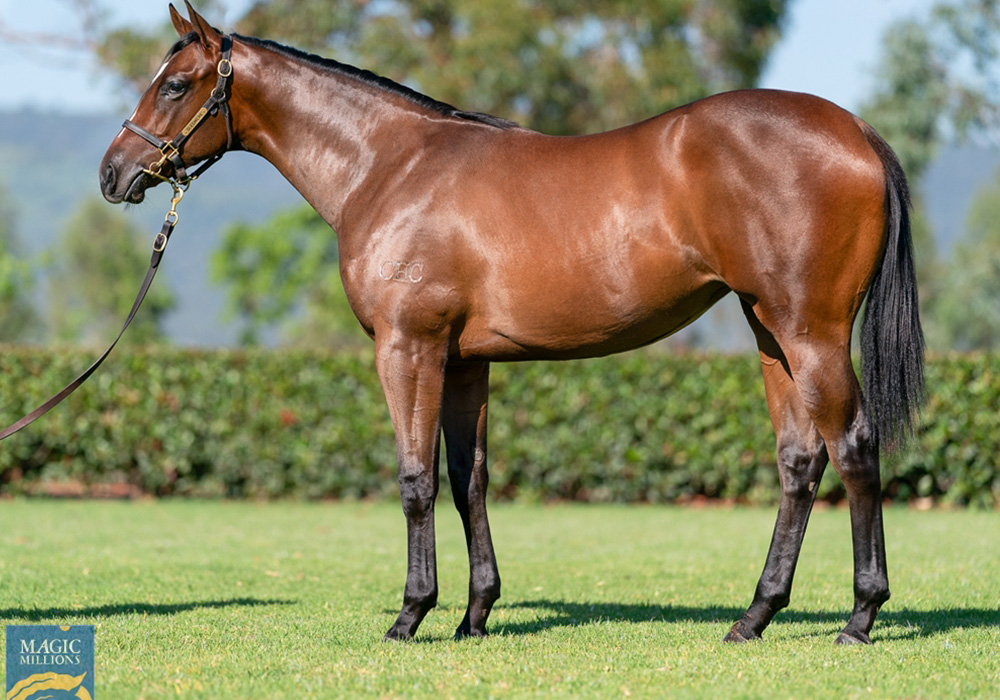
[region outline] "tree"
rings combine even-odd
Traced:
[[[507,117],[546,133],[563,134],[602,130],[627,124],[714,92],[755,84],[770,49],[779,36],[787,4],[786,0],[650,0],[579,2],[564,1],[540,2],[501,0],[409,0],[386,12],[376,3],[364,4],[343,0],[323,28],[326,37],[306,33],[316,49],[345,46],[349,58],[386,72],[389,77],[411,83],[436,98],[467,108]],[[330,3],[304,1],[257,3],[242,24],[252,33],[275,31],[294,42],[293,6],[312,12]],[[343,14],[353,14],[345,24]]]
[[[60,339],[95,344],[107,342],[117,334],[132,304],[149,261],[150,247],[127,218],[99,199],[87,199],[78,208],[63,231],[52,254],[51,287],[52,326]],[[161,321],[174,304],[173,297],[161,279],[151,288],[124,341],[139,344],[162,340]]]
[[[298,344],[341,348],[355,344],[364,338],[344,294],[337,267],[337,247],[334,232],[309,206],[280,211],[260,225],[237,223],[227,229],[222,245],[212,258],[213,275],[216,281],[228,285],[229,313],[244,321],[241,339],[244,344],[254,344],[259,341],[262,330],[276,324],[287,339]]]
[[[35,339],[38,331],[38,318],[29,299],[34,282],[30,266],[22,257],[16,234],[16,216],[12,206],[8,202],[4,191],[0,188],[0,342],[13,342]]]
[[[1000,348],[1000,170],[992,183],[978,193],[970,209],[964,236],[956,245],[944,288],[935,307],[935,317],[947,346],[960,350],[991,349]]]
[[[1000,86],[995,75],[1000,34],[1000,3],[996,0],[964,0],[938,3],[926,20],[908,19],[892,25],[886,32],[876,91],[862,108],[861,115],[873,124],[893,147],[911,180],[917,183],[943,143],[952,138],[986,133],[997,126],[1000,115]]]
[[[956,310],[947,311],[937,303],[956,277],[937,256],[931,229],[924,214],[919,192],[920,179],[944,143],[958,139],[995,137],[1000,120],[1000,85],[996,73],[1000,34],[1000,2],[996,0],[961,0],[938,3],[924,19],[911,18],[892,25],[886,32],[875,92],[862,108],[861,116],[874,125],[893,147],[909,177],[915,208],[912,219],[918,282],[929,345],[943,348],[949,341],[951,322],[943,316]]]
[[[236,24],[238,32],[285,42],[373,70],[461,108],[498,114],[552,134],[578,133],[621,126],[717,91],[755,85],[781,29],[791,0],[603,0],[584,3],[567,0],[399,0],[395,2],[359,2],[355,0],[258,0]],[[99,59],[138,91],[144,89],[164,52],[177,38],[166,21],[162,27],[150,33],[128,28],[106,29],[96,45]],[[219,15],[219,2],[199,3],[199,9],[209,18]]]

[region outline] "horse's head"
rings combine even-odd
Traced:
[[[230,41],[193,10],[190,4],[185,0],[191,20],[184,19],[171,4],[170,15],[180,39],[168,54],[152,82],[140,99],[135,111],[111,144],[100,165],[100,182],[103,195],[110,203],[141,202],[147,189],[171,178],[184,184],[189,178],[186,168],[199,162],[218,159],[232,144],[232,126],[228,103],[232,66],[229,60]]]

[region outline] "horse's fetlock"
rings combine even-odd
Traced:
[[[430,591],[414,593],[407,593],[404,597],[404,606],[419,610],[425,613],[437,606],[438,596],[438,592],[436,588]]]
[[[494,575],[494,576],[473,579],[470,584],[470,597],[480,600],[489,601],[490,605],[501,597],[501,583],[499,577]]]
[[[890,599],[891,595],[887,580],[880,575],[873,575],[871,576],[860,576],[855,580],[854,591],[856,600],[861,604],[867,607],[873,607],[877,609]]]

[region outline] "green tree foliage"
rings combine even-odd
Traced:
[[[260,225],[238,223],[228,227],[221,246],[211,259],[215,281],[228,285],[229,313],[243,321],[243,344],[258,343],[261,331],[276,324],[284,337],[296,343],[319,347],[335,348],[356,344],[364,338],[344,294],[337,267],[337,244],[334,232],[309,206],[301,206],[278,212]]]
[[[355,0],[258,0],[236,24],[238,32],[273,39],[371,69],[462,108],[495,113],[551,134],[578,133],[620,126],[714,92],[755,85],[781,29],[791,0],[601,0],[586,2],[519,0],[398,0],[394,2],[359,2]],[[98,58],[135,90],[142,90],[176,36],[166,21],[153,32],[127,27],[103,30],[95,45]],[[198,2],[198,10],[211,19],[221,16],[220,2]]]
[[[907,19],[891,26],[884,37],[884,48],[875,92],[861,110],[862,116],[873,124],[895,149],[911,181],[918,182],[943,143],[952,138],[984,133],[997,127],[1000,114],[1000,86],[996,73],[1000,34],[1000,0],[960,0],[938,3],[926,19]]]
[[[942,332],[947,346],[962,350],[977,349],[994,349],[1000,347],[1000,171],[992,183],[977,195],[970,210],[964,237],[956,246],[948,273],[947,283],[938,299],[935,309],[935,319]]]
[[[52,253],[51,290],[52,326],[60,340],[98,344],[110,341],[118,332],[133,302],[149,262],[150,246],[126,217],[100,200],[88,199],[83,202],[69,220]],[[157,279],[123,342],[148,343],[162,339],[161,324],[166,313],[173,307],[174,301],[163,279]]]
[[[975,235],[958,249],[951,265],[939,259],[919,195],[919,184],[928,166],[946,142],[966,138],[991,138],[1000,124],[1000,85],[996,71],[1000,54],[1000,2],[996,0],[960,0],[937,3],[926,17],[906,19],[891,26],[885,35],[876,91],[861,110],[861,115],[878,129],[895,150],[909,177],[916,211],[912,218],[918,277],[929,345],[938,349],[971,342],[956,331],[956,324],[967,325],[954,314],[961,314],[952,286],[965,288],[966,311],[991,302],[986,298],[971,304],[972,280],[963,270],[973,270],[977,246],[984,244]],[[989,259],[989,250],[984,250],[977,266]],[[998,306],[1000,297],[994,296],[991,303]]]
[[[38,329],[38,320],[29,298],[34,282],[30,265],[22,257],[16,234],[16,217],[13,207],[8,201],[4,191],[0,188],[0,342],[12,342],[33,339]]]

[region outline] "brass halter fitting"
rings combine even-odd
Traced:
[[[166,221],[175,225],[180,218],[176,210],[178,204],[183,197],[190,184],[190,179],[187,182],[179,183],[172,181],[170,182],[174,191],[174,195],[171,200],[171,206],[165,217]]]

